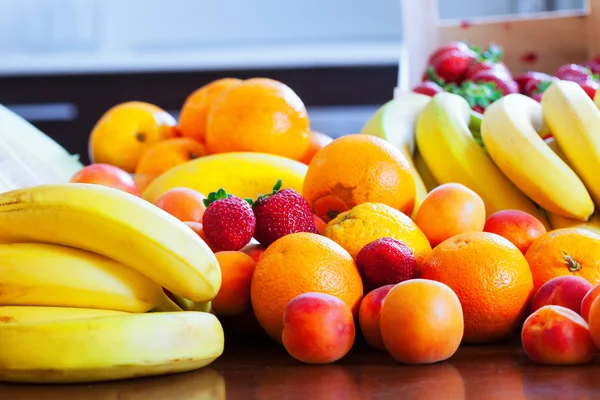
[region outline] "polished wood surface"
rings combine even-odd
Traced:
[[[459,399],[506,399],[510,400],[527,399],[600,399],[600,356],[591,364],[584,366],[556,367],[535,365],[529,362],[517,343],[493,345],[464,345],[449,361],[427,366],[408,366],[397,364],[387,353],[371,349],[360,343],[343,359],[336,363],[322,366],[309,366],[298,363],[288,355],[283,348],[266,341],[230,344],[223,356],[209,366],[197,371],[167,376],[97,384],[65,385],[32,385],[0,384],[0,400],[43,400],[48,399],[117,400],[191,400],[204,399],[208,400],[239,399],[295,400],[396,399],[450,400]]]

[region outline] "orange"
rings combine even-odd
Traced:
[[[347,250],[354,259],[363,247],[373,241],[385,237],[390,237],[400,241],[413,251],[417,265],[431,252],[431,247],[427,238],[424,234],[410,218],[396,209],[381,203],[363,203],[346,212],[341,213],[333,220],[328,223],[323,234],[337,243]]]
[[[299,160],[308,150],[310,127],[306,109],[302,101],[290,87],[278,81],[266,78],[251,78],[231,87],[221,93],[213,102],[208,112],[208,120],[206,134],[206,142],[209,153],[244,152],[259,152],[277,155]]]
[[[296,296],[309,292],[320,292],[338,297],[348,305],[356,317],[363,292],[362,280],[354,260],[341,246],[321,235],[304,232],[285,235],[270,245],[263,254],[256,266],[251,285],[251,296],[252,306],[259,323],[274,340],[281,343],[283,327],[283,313],[286,306]]]
[[[202,143],[206,142],[205,141],[208,111],[215,98],[225,90],[242,82],[239,78],[222,78],[211,82],[197,89],[187,97],[182,107],[179,119],[179,128],[181,136],[191,138]]]
[[[222,276],[222,281],[221,286],[217,295],[211,302],[215,315],[224,316],[241,315],[250,305],[250,286],[252,277],[256,264],[254,260],[248,255],[239,251],[219,251],[215,255],[219,263]]]
[[[313,212],[327,223],[339,213],[346,211],[359,204],[368,202],[385,204],[401,211],[405,214],[411,215],[414,207],[416,194],[415,180],[410,170],[409,163],[401,152],[387,141],[373,136],[357,134],[337,138],[318,152],[310,162],[303,185],[303,195],[309,203]]]
[[[380,325],[382,338],[386,349],[397,361],[408,364],[431,364],[448,359],[457,351],[463,338],[464,328],[463,314],[460,301],[455,293],[445,284],[435,281],[423,279],[410,279],[395,285],[386,296],[381,309]]]
[[[158,142],[148,147],[142,154],[135,170],[135,180],[141,192],[155,179],[163,173],[173,168],[186,162],[206,155],[206,150],[204,145],[190,138],[174,138]]]
[[[425,196],[415,215],[414,220],[428,238],[432,247],[457,234],[473,231],[482,231],[486,221],[486,214],[484,202],[476,192],[459,183],[446,183],[435,188]]]
[[[167,112],[152,104],[138,101],[131,101],[116,105],[105,112],[93,128],[89,140],[88,149],[91,163],[104,163],[117,166],[129,173],[133,173],[142,154],[151,145],[162,140],[177,137],[176,120]]]
[[[547,232],[534,241],[525,254],[533,275],[534,287],[536,291],[546,282],[555,277],[566,275],[574,275],[584,278],[594,285],[600,282],[600,265],[598,261],[600,253],[600,236],[592,232],[579,228],[565,228]]]
[[[314,156],[319,150],[327,145],[333,141],[333,138],[323,133],[315,131],[311,131],[310,136],[309,146],[305,154],[300,160],[303,164],[309,165],[311,161]]]
[[[454,236],[435,247],[419,268],[419,277],[438,281],[447,285],[457,294],[463,309],[465,327],[464,334],[464,342],[490,342],[502,339],[521,326],[528,311],[531,298],[533,294],[533,278],[525,257],[510,241],[496,234],[484,232],[470,232]]]

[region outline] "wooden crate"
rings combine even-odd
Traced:
[[[491,41],[503,47],[503,60],[513,74],[531,70],[553,74],[560,65],[571,63],[582,63],[600,54],[600,0],[587,0],[586,10],[548,12],[529,15],[487,17],[469,20],[440,21],[438,17],[438,6],[436,0],[400,0],[402,8],[403,51],[400,61],[398,90],[409,90],[419,82],[426,67],[428,57],[438,46],[449,41],[460,40],[486,48]]]

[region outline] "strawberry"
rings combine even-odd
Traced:
[[[558,79],[554,77],[549,77],[549,79],[545,80],[531,79],[527,82],[523,90],[523,94],[528,95],[526,96],[532,97],[536,95],[541,94],[549,87],[552,82]]]
[[[583,66],[587,68],[594,74],[600,74],[600,61],[598,60],[592,60],[583,64]]]
[[[599,86],[598,82],[590,78],[590,79],[587,80],[583,82],[578,83],[593,101],[594,98],[597,90],[598,90]]]
[[[591,71],[587,68],[581,65],[575,64],[565,64],[560,67],[555,74],[556,77],[562,80],[566,80],[581,83],[587,81],[591,76]]]
[[[519,88],[516,82],[511,78],[497,75],[494,71],[488,70],[483,70],[474,74],[470,79],[473,83],[489,83],[494,84],[497,89],[504,95],[515,93],[519,93]]]
[[[514,79],[518,85],[521,93],[526,94],[525,87],[529,81],[533,80],[540,81],[549,81],[553,78],[551,76],[545,73],[534,71],[528,71],[515,76]]]
[[[203,231],[211,245],[220,250],[239,250],[249,243],[253,236],[256,224],[256,220],[249,200],[245,200],[227,193],[222,188],[215,192],[211,192],[204,202],[206,208],[202,220]]]
[[[298,232],[305,232],[318,233],[312,211],[308,203],[299,193],[292,189],[281,189],[282,181],[278,180],[273,189],[272,193],[265,195],[259,195],[258,199],[252,205],[256,221],[256,227],[254,233],[254,237],[258,242],[267,247],[276,240],[286,235]]]
[[[432,68],[435,74],[445,83],[460,83],[464,78],[466,71],[470,64],[478,59],[478,54],[462,42],[453,42],[439,48],[433,53],[429,59],[428,66]]]
[[[497,88],[495,84],[486,82],[480,83],[475,83],[471,81],[464,81],[460,87],[450,89],[451,93],[457,94],[466,99],[470,107],[476,112],[483,113],[489,104],[502,97],[502,92]]]
[[[466,72],[465,79],[469,80],[474,75],[480,71],[490,70],[497,75],[506,77],[510,78],[511,76],[510,72],[504,63],[500,62],[495,63],[489,60],[485,60],[473,63],[468,67]]]
[[[413,92],[424,94],[429,96],[433,96],[437,93],[445,91],[444,90],[440,85],[432,81],[424,81],[419,84],[415,87],[413,88]]]

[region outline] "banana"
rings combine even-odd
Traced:
[[[61,383],[94,382],[173,373],[194,370],[208,365],[222,354],[224,346],[224,334],[221,324],[215,316],[209,313],[189,311],[185,312],[167,312],[118,315],[56,321],[4,324],[0,330],[0,381],[39,383]]]
[[[1,275],[0,305],[72,307],[92,308],[132,312],[145,312],[157,308],[162,310],[181,311],[181,309],[166,296],[161,286],[139,272],[104,256],[84,250],[68,247],[42,243],[14,243],[0,245],[0,277]]]
[[[257,198],[258,194],[271,192],[274,184],[281,178],[284,188],[292,188],[301,194],[305,174],[308,167],[303,163],[283,157],[270,154],[246,152],[238,152],[236,153],[224,153],[201,157],[178,166],[164,173],[152,181],[142,193],[142,197],[151,203],[164,192],[174,187],[189,187],[207,195],[211,192],[215,192],[220,188],[224,188],[228,193],[244,198]]]
[[[45,322],[60,321],[98,317],[123,315],[127,315],[128,313],[121,311],[87,308],[62,307],[40,306],[0,306],[0,330],[3,329],[3,325],[10,323],[28,323]]]
[[[447,92],[443,92],[435,95],[432,100],[425,108],[418,118],[416,137],[418,149],[436,181],[440,184],[455,182],[460,183],[473,190],[481,196],[484,202],[488,216],[497,211],[507,209],[518,209],[529,213],[547,225],[547,222],[535,204],[507,179],[474,138],[469,129],[469,124],[471,117],[471,110],[466,100],[459,95]]]
[[[581,87],[578,83],[564,80],[558,80],[550,85],[544,93],[541,104],[543,117],[546,124],[567,158],[571,167],[583,182],[595,203],[600,205],[600,180],[598,176],[600,169],[600,110]]]
[[[53,244],[73,247],[104,255],[138,271],[173,293],[196,302],[211,301],[217,294],[221,284],[221,274],[217,259],[205,242],[183,223],[164,211],[138,197],[120,190],[100,185],[68,183],[69,184],[41,185],[0,194],[0,243],[28,242]]]
[[[407,160],[416,185],[416,196],[413,216],[424,198],[428,192],[425,184],[416,167],[413,159],[415,151],[415,128],[417,117],[432,97],[413,92],[401,92],[393,99],[389,101],[379,108],[365,124],[361,130],[361,133],[378,137],[388,141],[400,150]]]
[[[536,101],[522,94],[510,94],[494,102],[486,109],[482,129],[482,139],[488,153],[495,163],[515,185],[541,207],[554,214],[583,221],[587,220],[594,211],[594,204],[584,184],[570,167],[546,145],[538,133],[542,128],[542,106]]]
[[[431,171],[425,162],[421,154],[417,149],[414,155],[414,162],[416,169],[422,180],[425,186],[427,192],[432,190],[439,185],[435,180],[435,179]]]

